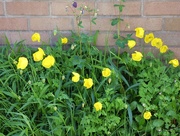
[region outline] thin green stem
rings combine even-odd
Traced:
[[[127,110],[124,110],[124,124],[125,136],[127,135],[127,118],[126,120],[127,116]],[[124,92],[125,105],[127,103],[126,98],[126,92]]]

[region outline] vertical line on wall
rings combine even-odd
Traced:
[[[165,19],[166,18],[162,17],[162,31],[166,31],[164,30],[165,26]]]
[[[144,17],[144,0],[141,0],[141,17]]]
[[[52,1],[49,1],[48,4],[49,13],[49,17],[52,18]],[[52,34],[52,32],[53,30],[50,31],[48,31],[48,34],[50,38],[50,42],[49,40],[51,46],[52,45],[53,45],[52,37],[53,39]]]
[[[52,1],[49,1],[48,3],[49,11],[49,15],[51,18],[52,14]]]
[[[7,1],[3,0],[3,7],[4,17],[7,18],[6,3],[6,2]],[[8,37],[9,33],[9,30],[5,30],[4,33],[4,35]]]
[[[6,17],[7,16],[6,5],[6,1],[3,1],[3,8],[4,16]]]

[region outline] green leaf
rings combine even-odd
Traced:
[[[123,48],[125,48],[126,41],[125,40],[121,40],[120,39],[116,40],[116,43],[115,44],[120,47]]]
[[[139,86],[140,84],[141,83],[137,83],[129,87],[128,88],[126,91],[127,92],[129,90]]]
[[[138,102],[134,101],[130,104],[131,108],[132,111],[136,109],[137,105],[137,103]]]
[[[119,7],[119,11],[122,12],[124,7],[126,7],[124,5],[120,5]]]
[[[176,117],[177,116],[176,113],[177,112],[175,112],[171,110],[166,113],[167,116]]]
[[[113,36],[114,39],[118,39],[118,34],[116,32]]]
[[[116,19],[112,19],[111,25],[114,26],[119,23],[120,19],[118,18],[114,18]]]
[[[129,122],[129,123],[131,127],[133,122],[132,111],[130,105],[128,105],[127,111],[128,109]]]
[[[124,5],[116,4],[115,3],[114,7],[118,7],[119,8],[119,12],[122,12],[124,7],[126,7]]]
[[[78,24],[78,26],[81,28],[85,28],[82,26],[82,22],[81,20]]]
[[[121,5],[119,4],[114,4],[114,7],[119,7]]]
[[[145,123],[145,119],[140,115],[138,116],[136,116],[135,119],[139,124],[140,125],[144,125]]]
[[[97,29],[93,37],[93,41],[94,45],[96,45],[99,33],[99,29],[98,31]]]
[[[95,20],[98,18],[92,18],[91,22],[96,25],[96,24]]]
[[[143,112],[144,109],[143,106],[142,106],[138,104],[137,107],[139,112]]]
[[[128,87],[129,87],[129,84],[125,77],[121,74],[121,79],[125,82]]]
[[[159,127],[163,126],[164,122],[164,121],[160,119],[157,119],[153,121],[153,126],[155,127]]]
[[[0,136],[6,136],[2,133],[0,133]]]

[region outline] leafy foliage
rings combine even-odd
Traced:
[[[0,48],[0,117],[0,136],[58,136],[95,136],[108,135],[113,136],[122,135],[126,136],[135,135],[139,136],[146,135],[162,135],[167,136],[169,135],[178,136],[180,132],[180,96],[180,70],[177,61],[171,61],[174,57],[171,51],[163,49],[163,53],[157,54],[152,53],[155,49],[148,53],[144,52],[138,56],[140,54],[133,56],[128,52],[118,53],[107,46],[107,51],[99,50],[96,46],[99,31],[89,34],[79,32],[83,25],[81,19],[83,11],[76,16],[78,29],[78,32],[72,32],[68,39],[68,43],[62,41],[63,36],[60,33],[58,40],[53,47],[48,45],[40,47],[46,53],[44,57],[50,55],[55,58],[55,62],[49,69],[42,66],[42,60],[35,62],[33,56],[37,49],[26,46],[24,41],[14,43],[14,47],[11,47],[10,43],[6,37],[7,45]],[[127,48],[129,40],[135,40],[132,34],[128,34],[124,37],[120,35],[120,31],[114,35],[118,49]],[[28,66],[24,69],[17,69],[18,58],[22,56],[28,58]],[[88,90],[84,84],[84,79],[91,78],[93,83]],[[121,0],[119,4],[114,5],[121,13],[124,7],[122,3],[126,0]],[[113,19],[111,25],[119,25],[122,20],[120,17]],[[94,106],[96,102],[102,103],[102,107],[97,112]],[[84,8],[80,7],[80,11],[84,10],[90,12],[97,12],[88,7]],[[77,82],[73,82],[72,78],[73,76],[72,71],[81,75],[75,78]],[[147,111],[152,114],[148,120],[144,118],[144,113]],[[102,71],[106,68],[110,69],[104,78]],[[96,24],[96,17],[92,17],[91,23]],[[36,36],[33,40],[40,40]],[[59,34],[57,30],[53,33]],[[74,7],[78,7],[76,2]],[[170,61],[176,65],[171,65]]]

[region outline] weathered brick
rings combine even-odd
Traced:
[[[26,18],[0,18],[0,30],[27,30],[28,22]]]
[[[7,2],[6,5],[7,14],[10,15],[43,15],[41,16],[45,15],[49,15],[49,7],[48,2]]]
[[[87,12],[87,9],[95,9],[95,3],[93,2],[78,2],[78,7],[76,8],[72,7],[72,3],[68,2],[52,2],[51,7],[51,14],[54,15],[59,15],[57,16],[62,15],[60,16],[70,15],[74,16],[79,15],[82,10],[80,12],[79,8],[82,7],[83,9],[83,15],[89,15],[94,13],[92,12]],[[84,7],[87,6],[87,8]]]
[[[114,7],[114,4],[118,4],[119,3],[109,2],[99,2],[98,4],[98,8],[99,10],[98,15],[117,15],[119,14],[119,10],[118,7]],[[138,1],[134,2],[132,1],[130,2],[126,2],[124,3],[125,7],[123,9],[122,15],[140,15],[141,13],[141,3],[140,1],[136,2]]]
[[[3,7],[3,3],[1,1],[0,4],[0,15],[3,15],[4,13]]]
[[[164,30],[173,31],[180,31],[180,18],[165,18],[164,21]]]
[[[30,18],[30,29],[33,30],[52,30],[56,28],[58,28],[60,30],[71,30],[73,29],[72,24],[72,19],[70,18],[49,18],[43,17],[45,18]]]
[[[145,2],[144,5],[144,15],[156,15],[160,16],[167,15],[180,15],[180,2],[175,2],[177,1],[171,2],[167,1],[155,2],[157,1],[153,2],[152,1],[150,2]]]

